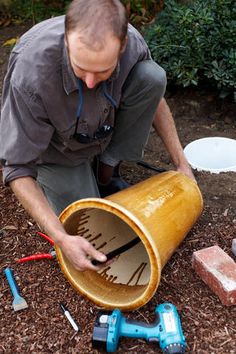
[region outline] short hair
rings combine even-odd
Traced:
[[[106,33],[110,32],[121,41],[121,47],[125,40],[126,36],[127,36],[128,20],[127,12],[120,0],[73,0],[67,10],[65,20],[65,35],[78,29],[82,35],[81,39],[86,45],[100,47],[105,45],[104,38]]]

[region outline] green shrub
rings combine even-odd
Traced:
[[[0,4],[3,1],[6,6],[9,15],[15,17],[13,18],[30,19],[34,24],[48,18],[59,15],[64,14],[68,5],[72,1],[70,0],[0,0]],[[162,9],[164,0],[121,0],[127,9],[129,16],[130,21],[135,25],[139,26],[150,21],[154,17],[156,13]],[[1,8],[0,13],[1,15]]]
[[[48,18],[64,14],[67,6],[71,1],[67,0],[57,1],[59,0],[50,1],[52,0],[12,0],[9,6],[8,11],[10,15],[14,18],[19,18],[25,20],[32,20],[33,24],[41,21]]]
[[[138,25],[143,24],[149,22],[152,20],[156,13],[160,11],[163,7],[164,0],[121,0],[121,1],[126,7],[129,15],[129,19],[131,23],[137,26]]]
[[[230,92],[236,92],[236,0],[213,0],[209,1],[201,0],[196,0],[187,5],[180,4],[173,0],[166,0],[164,9],[157,17],[154,23],[144,30],[144,35],[149,45],[153,58],[165,68],[168,78],[170,82],[185,87],[202,83],[207,83],[217,87],[221,92],[222,97],[226,95]]]

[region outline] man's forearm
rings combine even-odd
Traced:
[[[186,161],[181,144],[179,140],[174,121],[169,107],[164,99],[162,99],[155,114],[153,125],[156,131],[162,140],[166,148],[170,155],[172,160],[177,168],[182,162],[182,161],[186,162]]]
[[[26,210],[39,226],[58,244],[60,244],[62,234],[65,233],[64,229],[58,218],[50,206],[40,187],[34,179],[30,177],[24,177],[13,180],[11,183],[10,181],[10,186],[18,199]]]
[[[160,103],[155,113],[153,124],[155,130],[160,137],[164,144],[176,168],[193,179],[195,179],[187,160],[184,154],[183,149],[178,136],[173,118],[170,110],[164,98],[163,98]]]
[[[77,270],[82,271],[90,269],[91,270],[98,270],[99,266],[95,267],[90,260],[92,258],[96,259],[101,262],[105,262],[106,256],[92,246],[92,244],[84,238],[80,236],[75,237],[72,235],[67,234],[55,213],[53,211],[47,201],[41,189],[35,180],[30,177],[24,177],[13,180],[10,184],[13,191],[23,206],[32,217],[54,241],[62,250],[71,263]]]

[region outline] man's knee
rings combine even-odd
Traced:
[[[139,88],[144,87],[148,90],[152,91],[152,89],[155,93],[159,92],[160,96],[163,96],[166,88],[166,81],[167,83],[165,70],[152,60],[145,60],[147,61],[142,61],[137,63],[133,69],[133,74],[135,77],[135,81],[136,81]]]

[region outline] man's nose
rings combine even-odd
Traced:
[[[95,75],[94,73],[88,73],[90,72],[86,73],[85,78],[85,82],[88,88],[90,88],[90,89],[94,88],[96,84],[96,80]]]

